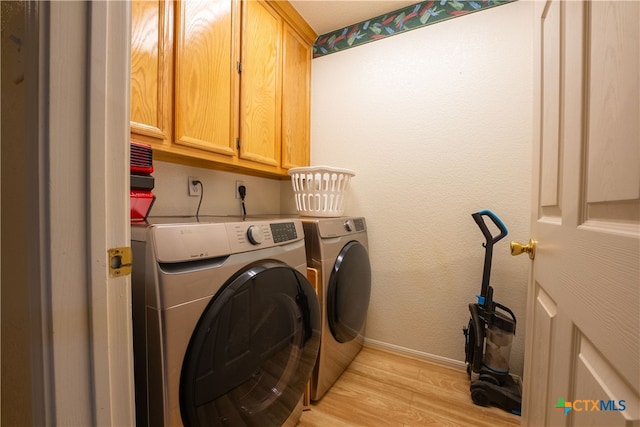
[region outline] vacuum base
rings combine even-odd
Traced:
[[[521,415],[521,392],[519,384],[508,374],[498,385],[498,381],[493,381],[483,375],[480,379],[472,381],[470,387],[472,401],[477,405],[482,406],[495,406],[517,415]]]

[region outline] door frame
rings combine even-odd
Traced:
[[[110,277],[107,248],[130,246],[128,183],[129,147],[130,4],[126,2],[24,2],[23,26],[17,34],[23,61],[24,113],[15,125],[24,129],[24,140],[2,141],[2,158],[7,153],[29,159],[24,177],[15,177],[11,183],[24,194],[19,203],[9,204],[6,192],[2,192],[2,220],[13,219],[12,225],[23,230],[26,243],[14,253],[3,250],[3,291],[9,286],[25,286],[26,293],[2,304],[17,306],[16,312],[29,320],[18,350],[26,357],[23,380],[11,383],[3,377],[3,391],[14,389],[23,392],[28,402],[20,402],[3,392],[3,420],[26,421],[33,425],[134,425],[134,415],[130,277]],[[16,335],[3,313],[3,345]],[[28,261],[28,271],[7,271],[9,266],[20,259]]]

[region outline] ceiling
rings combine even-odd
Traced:
[[[291,3],[318,35],[320,35],[387,13],[419,2],[418,0],[315,0],[290,0]]]

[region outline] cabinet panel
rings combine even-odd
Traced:
[[[177,39],[176,43],[175,86],[175,143],[231,156],[235,154],[234,120],[236,78],[234,44],[236,39],[234,32],[238,26],[234,24],[236,13],[236,2],[227,0],[189,0],[178,3],[176,26]]]
[[[131,130],[133,139],[148,142],[149,138],[153,141],[162,143],[170,141],[171,131],[171,112],[172,72],[171,66],[173,21],[172,7],[170,2],[158,1],[157,2],[134,0],[132,6],[131,73]]]
[[[284,176],[287,168],[308,165],[309,155],[311,45],[317,36],[292,6],[287,1],[239,0],[132,0],[131,127],[132,140],[153,145],[155,159],[269,176]]]
[[[281,77],[280,73],[281,61],[281,38],[282,20],[269,5],[258,1],[248,1],[243,3],[242,62],[240,97],[240,158],[267,165],[277,167],[280,161],[281,94]]]
[[[282,167],[287,169],[292,167],[307,166],[309,162],[310,124],[310,84],[312,49],[290,26],[284,25],[283,51],[284,55],[283,61],[282,114]]]

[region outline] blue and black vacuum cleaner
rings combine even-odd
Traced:
[[[520,415],[521,409],[521,387],[509,373],[509,362],[512,342],[516,327],[516,317],[509,308],[493,300],[493,289],[490,284],[493,245],[508,235],[508,230],[502,221],[492,211],[484,210],[471,214],[487,241],[483,245],[485,253],[481,292],[477,297],[478,302],[469,304],[471,317],[467,328],[463,328],[465,344],[467,371],[470,377],[470,389],[472,401],[477,405],[499,407],[509,412]],[[495,237],[485,223],[485,218],[489,218],[500,232]]]

